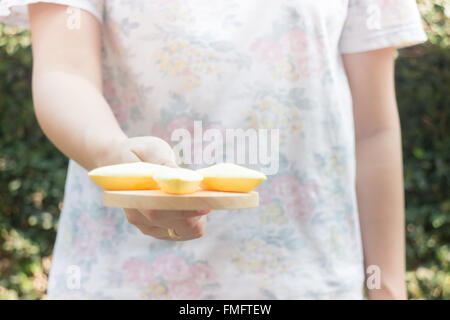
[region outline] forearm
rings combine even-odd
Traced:
[[[400,130],[398,126],[394,126],[375,133],[367,137],[357,140],[356,146],[357,162],[357,191],[360,222],[364,252],[365,266],[376,265],[381,269],[381,289],[367,289],[369,299],[386,298],[406,298],[405,282],[404,203]]]
[[[82,166],[88,170],[107,164],[112,161],[114,150],[119,149],[114,147],[126,138],[115,118],[108,104],[97,86],[90,81],[76,74],[61,70],[42,71],[38,70],[33,73],[33,97],[36,116],[43,131],[56,147],[68,157],[73,159]]]
[[[113,162],[121,162],[114,154],[120,149],[117,145],[126,138],[102,93],[101,26],[95,16],[83,10],[79,12],[80,28],[67,28],[67,6],[43,2],[28,5],[32,41],[33,57],[33,73],[32,86],[34,106],[37,119],[43,131],[59,150],[88,170]]]

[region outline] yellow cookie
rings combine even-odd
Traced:
[[[268,178],[261,172],[230,163],[220,163],[209,167],[197,170],[203,177],[203,180],[200,185],[201,188],[207,190],[211,190],[233,192],[250,192],[255,188],[263,181]]]
[[[162,168],[166,168],[164,166],[143,162],[133,162],[129,163],[119,164],[100,167],[92,170],[88,173],[89,177],[98,185],[105,190],[152,190],[159,189],[158,185],[153,178],[155,171]]]
[[[162,170],[159,170],[155,173],[154,178],[163,192],[174,194],[185,194],[192,193],[198,190],[199,185],[203,178],[200,174],[192,170],[181,168],[172,168],[166,167]]]

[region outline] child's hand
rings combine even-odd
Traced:
[[[210,210],[194,211],[141,210],[124,208],[128,222],[136,226],[142,233],[158,239],[169,240],[184,241],[198,238],[202,236],[204,232],[206,221],[206,216]],[[176,167],[175,156],[170,145],[160,138],[148,136],[142,137],[135,137],[127,139],[120,144],[118,149],[115,153],[117,158],[112,162],[120,163],[140,161],[169,166]],[[169,229],[172,229],[171,236],[169,234]],[[179,237],[174,237],[173,231]]]

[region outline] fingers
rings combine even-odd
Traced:
[[[136,227],[145,235],[151,236],[158,239],[163,240],[175,240],[170,237],[167,229],[165,228],[156,227],[144,225],[137,225]]]
[[[163,228],[156,226],[150,224],[147,218],[142,215],[138,210],[132,209],[124,209],[128,222],[136,227],[145,235],[151,236],[158,239],[165,240],[171,240],[168,233],[166,228]]]
[[[210,210],[186,211],[179,211],[157,210],[142,210],[130,209],[124,208],[128,222],[134,225],[149,224],[158,226],[167,227],[171,225],[171,221],[175,220],[195,218],[199,219],[199,218],[208,214],[212,211]]]
[[[200,211],[165,211],[145,210],[140,213],[148,220],[148,224],[162,228],[166,230],[170,228],[174,229],[179,236],[184,240],[188,240],[203,237],[206,220],[206,216],[210,211],[208,210]]]
[[[162,211],[148,210],[124,209],[128,222],[136,226],[142,233],[162,240],[183,241],[190,240],[202,237],[205,230],[206,216],[211,210],[193,211]],[[181,237],[178,239],[169,238],[168,229],[171,228]]]
[[[194,218],[203,216],[208,214],[212,211],[210,210],[186,211],[180,211],[158,210],[139,210],[142,214],[145,217],[154,224],[162,226],[167,226],[170,222],[174,220]]]
[[[159,138],[151,136],[143,136],[139,137],[128,138],[129,147],[128,145],[129,150],[135,154],[141,161],[163,165],[174,167],[177,167],[175,154],[169,144],[165,141]]]
[[[196,239],[202,237],[204,234],[206,223],[206,216],[196,219],[195,221],[191,219],[187,220],[179,220],[170,227],[175,231],[179,238],[171,238],[169,235],[168,228],[162,227],[158,227],[146,225],[138,225],[136,226],[143,234],[151,236],[155,238],[163,240],[180,241],[184,241]]]
[[[199,238],[204,235],[206,220],[206,216],[202,216],[204,217],[184,219],[174,220],[171,225],[166,227],[166,232],[168,228],[172,228],[180,238],[179,240],[190,240]]]
[[[142,213],[135,209],[125,209],[127,208],[124,209],[126,216],[126,217],[129,223],[136,226],[148,224],[148,220],[144,215],[143,217]]]

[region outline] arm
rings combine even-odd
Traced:
[[[93,15],[81,10],[81,29],[69,29],[66,25],[67,17],[66,6],[43,3],[29,5],[29,12],[32,37],[33,61],[33,74],[32,85],[34,106],[38,123],[46,135],[59,150],[88,170],[101,166],[119,163],[141,161],[172,166],[176,166],[174,153],[166,142],[156,137],[148,136],[128,138],[121,129],[102,93],[101,46],[101,31],[100,24]],[[165,212],[145,210],[125,209],[128,221],[140,229],[142,233],[159,239],[172,240],[168,235],[167,228],[174,228],[181,237],[180,241],[191,240],[202,236],[206,221],[206,215],[210,211],[199,211]]]
[[[66,25],[67,17],[66,6],[41,3],[29,5],[29,12],[32,35],[33,65],[32,87],[35,112],[38,121],[45,134],[59,150],[88,170],[110,162],[116,162],[111,159],[112,145],[116,145],[125,140],[126,136],[119,126],[109,106],[102,95],[100,24],[94,16],[82,10],[81,15],[81,29],[69,29]]]
[[[353,99],[356,142],[356,160],[357,164],[356,179],[356,185],[365,264],[366,268],[371,265],[377,265],[381,271],[381,289],[367,289],[369,299],[406,299],[405,268],[404,200],[403,185],[401,143],[401,135],[395,95],[394,76],[394,48],[388,48],[361,53],[342,55],[351,90]]]

